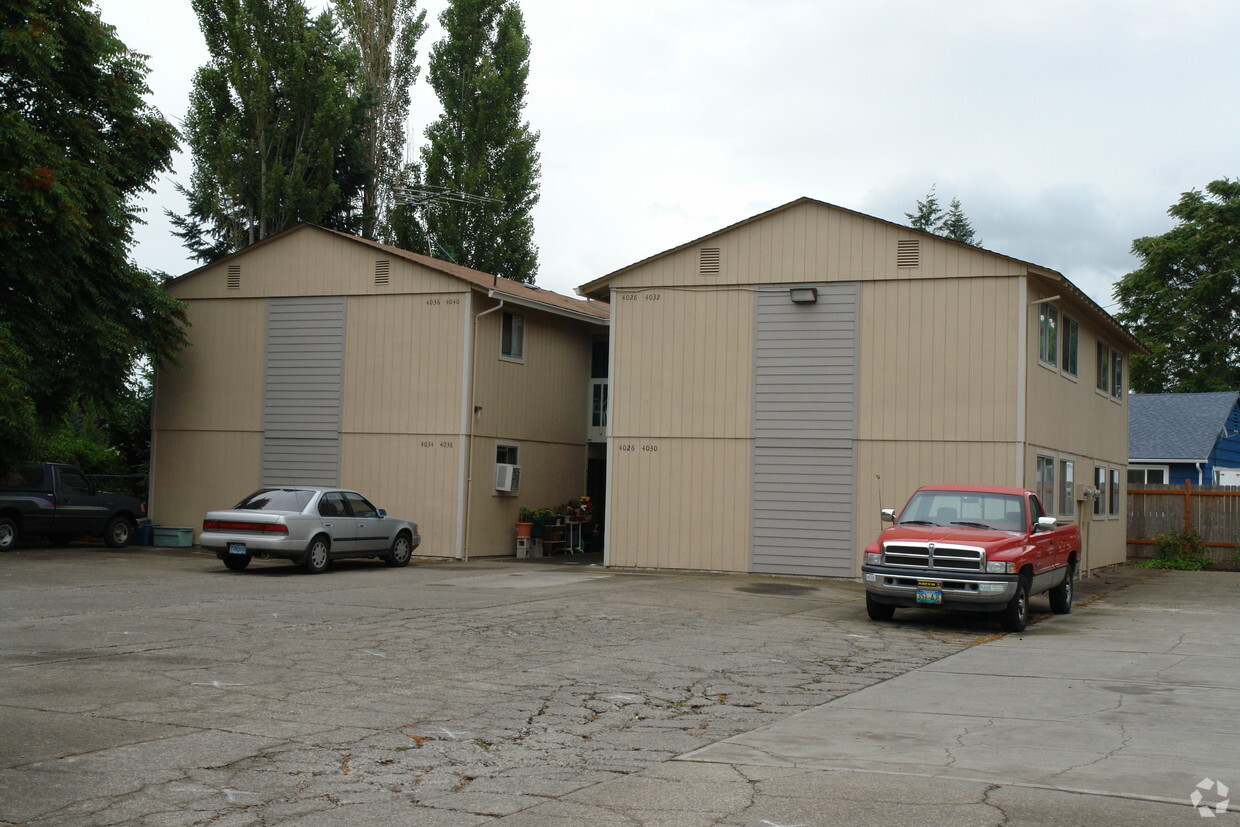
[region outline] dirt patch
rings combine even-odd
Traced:
[[[1209,563],[1204,566],[1203,570],[1208,571],[1219,571],[1240,572],[1240,561],[1215,561]]]

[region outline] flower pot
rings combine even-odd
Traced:
[[[527,538],[531,537],[533,525],[532,523],[524,522],[519,522],[515,524],[516,526],[516,534],[517,538]]]

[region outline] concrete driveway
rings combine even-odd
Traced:
[[[609,572],[580,559],[556,566],[532,562],[418,563],[406,570],[353,561],[315,577],[274,561],[234,574],[200,551],[83,549],[28,549],[0,556],[0,822],[38,824],[686,824],[785,825],[921,821],[963,823],[1197,823],[1188,795],[1204,777],[1240,785],[1235,713],[1240,696],[1240,642],[1231,619],[1240,599],[1240,574],[1158,575],[1125,569],[1084,583],[1079,596],[1093,601],[1070,616],[1045,619],[1020,636],[996,636],[990,619],[909,611],[892,625],[868,622],[858,584],[760,577]],[[1217,804],[1216,787],[1202,801]]]

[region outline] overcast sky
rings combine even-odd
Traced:
[[[953,0],[949,2],[798,0],[521,0],[532,48],[527,112],[532,128],[541,132],[541,201],[535,211],[540,285],[560,292],[803,195],[900,223],[933,184],[943,204],[957,196],[987,249],[1057,269],[1113,312],[1112,283],[1135,267],[1131,240],[1171,229],[1166,210],[1185,191],[1240,174],[1240,109],[1238,105],[1240,6],[1235,0]],[[185,116],[192,73],[208,56],[188,0],[127,0],[98,0],[102,15],[130,48],[150,56],[152,103],[177,124]],[[140,266],[180,274],[195,267],[171,232],[162,210],[185,210],[171,181],[189,182],[190,159],[183,154],[146,205],[149,225],[138,229],[134,258]],[[414,91],[410,130],[417,145],[438,107],[424,71]],[[421,0],[431,25],[419,48],[421,64],[441,31],[437,19],[447,0]]]

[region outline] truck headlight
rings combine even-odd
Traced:
[[[865,563],[869,565],[874,565],[876,566],[881,564],[881,553],[871,553],[867,552],[865,555]]]
[[[987,561],[986,566],[986,573],[1015,574],[1015,563],[1007,561]]]

